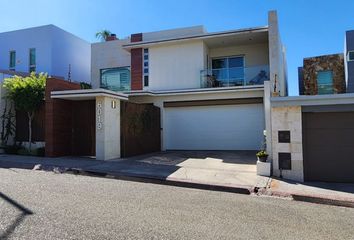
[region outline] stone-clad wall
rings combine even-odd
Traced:
[[[272,148],[273,170],[273,175],[279,177],[283,177],[283,178],[302,182],[304,181],[303,164],[302,134],[302,113],[301,106],[293,106],[289,107],[272,107],[271,113],[272,117]],[[289,169],[281,169],[279,162],[279,153],[283,153],[290,154],[290,165],[291,165]],[[279,131],[290,131],[290,141],[286,142],[281,142],[278,137],[279,135]]]
[[[328,55],[308,58],[304,59],[303,64],[303,73],[304,95],[318,95],[317,80],[317,73],[320,71],[325,71],[329,70],[333,71],[333,81],[334,93],[346,93],[346,87],[344,71],[344,61],[343,54],[335,54],[331,55]]]

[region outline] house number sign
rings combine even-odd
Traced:
[[[102,103],[103,102],[99,101],[97,103],[97,128],[98,130],[102,129],[103,125],[102,112]]]

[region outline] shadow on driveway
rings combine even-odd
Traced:
[[[15,208],[20,211],[20,213],[8,226],[3,233],[0,234],[0,239],[4,240],[9,238],[11,235],[15,230],[23,221],[28,215],[32,215],[33,213],[32,211],[20,204],[6,195],[4,193],[0,192],[0,198]]]

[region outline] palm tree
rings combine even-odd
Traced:
[[[108,30],[104,30],[100,31],[95,34],[96,38],[101,40],[102,42],[107,40],[107,36],[108,38],[111,34],[112,33]]]

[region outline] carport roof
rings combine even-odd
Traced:
[[[115,99],[124,100],[128,100],[128,95],[121,93],[119,93],[112,91],[104,89],[84,89],[80,90],[72,90],[56,91],[52,91],[51,94],[51,98],[61,99],[68,100],[92,100],[96,98],[97,97],[110,97]]]

